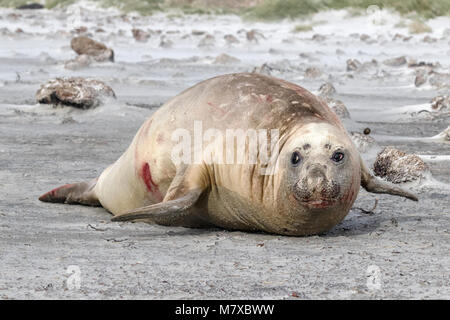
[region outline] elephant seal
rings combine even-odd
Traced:
[[[202,227],[216,226],[231,230],[261,231],[285,235],[312,235],[328,231],[346,216],[357,196],[360,185],[370,192],[398,195],[417,201],[416,196],[391,184],[375,178],[369,171],[337,116],[324,102],[303,88],[283,80],[255,73],[239,73],[219,76],[202,82],[186,90],[163,105],[142,125],[125,153],[95,180],[62,186],[41,196],[40,201],[101,205],[114,215],[113,221],[138,220],[171,226]],[[199,135],[199,129],[206,130],[202,139],[188,140]],[[226,146],[223,138],[232,132]],[[211,141],[205,149],[201,143]]]

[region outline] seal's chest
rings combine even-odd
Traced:
[[[208,217],[210,222],[217,226],[228,229],[245,230],[257,230],[259,229],[262,212],[261,208],[242,195],[225,187],[216,187],[208,195],[206,199],[207,203]]]

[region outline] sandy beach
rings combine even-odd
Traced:
[[[437,17],[427,21],[428,33],[414,33],[408,26],[409,20],[387,9],[355,16],[346,10],[323,11],[300,20],[266,22],[246,20],[236,15],[192,15],[162,12],[148,16],[97,7],[90,2],[79,2],[64,8],[33,10],[0,9],[0,262],[0,299],[332,299],[450,299],[450,141],[431,139],[450,126],[450,109],[433,110],[431,99],[450,93],[450,16]],[[351,115],[342,121],[350,132],[360,132],[369,127],[376,142],[361,154],[370,167],[382,147],[391,146],[421,157],[431,170],[423,179],[401,185],[414,191],[419,197],[418,203],[387,195],[370,194],[362,189],[353,208],[343,222],[325,234],[311,237],[289,237],[258,233],[232,232],[219,229],[188,229],[137,223],[115,223],[110,221],[111,215],[102,208],[43,203],[37,197],[58,185],[95,178],[125,151],[142,123],[167,100],[198,82],[220,74],[253,71],[268,74],[296,83],[316,94],[323,83],[331,83],[336,90],[332,97],[343,102]],[[37,103],[35,94],[42,84],[57,77],[91,77],[102,81],[113,89],[117,97],[96,108],[85,110]],[[115,62],[94,62],[85,67],[67,68],[67,62],[77,56],[70,46],[71,38],[84,34],[114,49]],[[73,274],[75,265],[81,286],[74,288],[67,285]],[[134,38],[132,29],[141,29],[145,34],[143,38]],[[368,283],[376,275],[377,286]],[[377,208],[367,214],[377,200]]]

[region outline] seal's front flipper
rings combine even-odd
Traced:
[[[45,202],[61,203],[74,204],[81,204],[93,206],[101,206],[100,202],[94,192],[94,188],[97,182],[97,179],[92,180],[92,181],[69,184],[56,188],[46,193],[39,197],[39,200]]]
[[[388,194],[405,197],[414,201],[418,201],[417,196],[390,183],[381,180],[372,175],[362,159],[361,160],[361,186],[369,192],[376,193],[381,193]]]
[[[112,218],[112,221],[129,221],[141,219],[147,219],[157,224],[175,226],[184,225],[187,219],[190,219],[194,214],[195,204],[201,195],[203,190],[198,189],[188,191],[184,196],[179,198],[165,202],[163,202],[133,210],[122,214]]]

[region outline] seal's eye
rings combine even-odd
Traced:
[[[298,151],[294,151],[296,152],[293,152],[291,158],[291,162],[293,166],[297,166],[301,161],[301,156],[299,152]]]
[[[344,158],[344,153],[340,152],[334,152],[331,158],[334,162],[338,163],[341,162]]]

